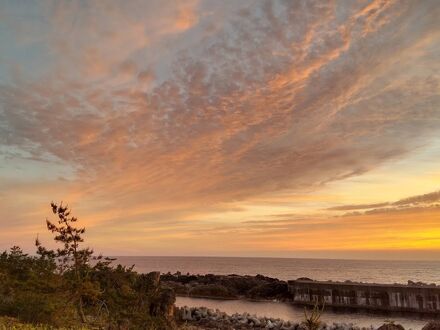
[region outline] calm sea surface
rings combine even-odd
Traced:
[[[332,280],[343,281],[348,280],[375,283],[401,283],[406,284],[408,280],[440,284],[440,262],[418,261],[381,261],[347,260],[311,259],[269,258],[241,258],[219,257],[117,257],[119,263],[126,265],[135,264],[135,269],[139,272],[145,272],[156,271],[173,273],[177,271],[194,274],[222,274],[255,275],[260,274],[284,280],[296,279],[300,277],[308,277],[315,280]]]
[[[253,275],[260,274],[285,280],[307,277],[317,280],[328,280],[343,281],[348,280],[375,283],[405,283],[409,280],[440,284],[440,262],[412,261],[376,261],[354,260],[302,259],[274,258],[240,258],[218,257],[117,257],[119,263],[129,266],[134,264],[137,271],[142,272],[159,271],[163,273],[179,271],[183,273],[200,274],[226,274]],[[267,316],[300,322],[303,317],[303,309],[286,303],[268,302],[254,302],[238,300],[225,301],[221,300],[178,297],[176,304],[180,306],[186,306],[217,308],[229,314],[246,312],[260,316]],[[391,319],[401,324],[407,329],[420,330],[427,321],[412,315],[392,316],[358,313],[337,313],[327,310],[321,319],[328,323],[336,322],[351,323],[361,326],[380,326],[386,319]]]

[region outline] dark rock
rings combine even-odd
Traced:
[[[163,317],[166,319],[171,320],[174,315],[174,305],[176,298],[174,290],[170,288],[161,286],[161,279],[160,272],[151,272],[147,274],[140,274],[137,278],[136,284],[135,286],[138,292],[142,293],[143,296],[148,297],[149,303],[149,314],[154,317]]]
[[[376,330],[405,330],[403,326],[399,324],[389,323],[385,323]]]
[[[253,299],[263,299],[272,298],[283,297],[288,290],[287,283],[271,282],[269,283],[265,283],[257,286],[253,288],[248,291],[248,296]]]
[[[162,283],[175,290],[178,295],[200,296],[218,298],[237,298],[242,297],[251,299],[268,300],[287,300],[289,297],[287,282],[261,275],[253,276],[227,275],[215,275],[211,274],[203,275],[182,275],[178,276],[169,274],[163,274],[161,278]]]
[[[307,281],[314,281],[312,279],[305,277],[301,277],[296,280]]]
[[[440,321],[431,321],[425,325],[422,329],[423,330],[440,330]]]
[[[236,298],[236,296],[232,293],[224,286],[220,284],[201,284],[203,285],[198,285],[193,287],[189,292],[190,295],[193,296],[214,297],[219,298]]]

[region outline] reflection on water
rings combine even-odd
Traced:
[[[303,319],[304,311],[302,307],[294,306],[286,303],[270,302],[255,302],[240,300],[220,300],[199,298],[177,297],[176,305],[180,307],[184,306],[197,307],[205,307],[213,309],[218,309],[229,314],[245,312],[259,316],[264,316],[284,319],[299,322]],[[326,310],[322,317],[322,321],[329,323],[337,322],[338,323],[352,323],[356,325],[369,327],[371,325],[377,327],[383,324],[385,320],[392,320],[403,325],[407,329],[419,330],[429,321],[426,319],[417,319],[413,316],[397,316],[376,315],[356,313],[338,313]]]

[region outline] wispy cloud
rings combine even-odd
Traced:
[[[346,205],[336,206],[328,208],[325,210],[336,211],[345,211],[356,210],[367,209],[384,207],[389,205],[388,201],[383,203],[366,204]]]
[[[325,210],[334,211],[349,211],[356,210],[356,212],[345,213],[345,215],[351,216],[355,215],[380,213],[393,212],[411,209],[412,210],[421,210],[425,208],[431,209],[440,207],[440,191],[435,191],[435,192],[419,195],[409,197],[392,202],[386,202],[370,204],[341,205],[328,208]],[[358,212],[357,210],[362,210],[362,212]]]
[[[397,201],[393,203],[393,205],[398,206],[418,205],[423,204],[429,204],[436,203],[440,202],[440,191],[436,191],[434,192],[421,195],[413,196],[403,199]]]

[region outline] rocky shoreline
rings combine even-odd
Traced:
[[[217,309],[215,310],[204,307],[190,307],[184,306],[175,310],[175,315],[177,320],[181,325],[183,329],[213,329],[228,330],[261,329],[284,330],[310,330],[304,322],[298,322],[286,321],[278,318],[264,317],[260,317],[246,313],[237,313],[230,315]],[[360,327],[350,323],[336,323],[328,324],[321,322],[316,330],[405,330],[403,326],[392,322],[386,323],[377,328],[372,326],[368,327]],[[428,322],[422,330],[440,330],[440,322]]]
[[[285,321],[278,318],[260,317],[246,313],[237,313],[230,315],[217,309],[215,310],[202,307],[189,307],[185,306],[177,309],[177,316],[180,321],[203,327],[205,329],[263,329],[286,330],[298,330],[302,329],[300,324],[289,321]],[[331,330],[347,330],[351,328],[324,328]]]
[[[292,297],[289,291],[289,282],[260,275],[253,276],[245,275],[215,275],[211,274],[201,275],[182,274],[178,272],[174,274],[161,274],[161,282],[167,287],[173,290],[177,296],[227,300],[233,300],[238,299],[250,301],[271,301],[292,302]],[[176,307],[175,312],[176,321],[190,327],[181,329],[263,329],[286,330],[309,330],[301,320],[294,322],[271,317],[260,317],[246,313],[237,313],[230,315],[217,309],[211,309],[204,307]],[[387,323],[377,329],[373,326],[367,327],[361,327],[353,324],[339,323],[326,324],[321,322],[316,330],[404,330],[403,326],[398,326],[393,323]],[[397,284],[392,286],[415,288],[437,288],[436,284],[416,283],[408,281],[408,284]],[[440,330],[440,323],[436,322],[425,325],[424,330]],[[335,282],[329,281],[323,283],[349,285],[355,283],[350,281],[342,282]],[[302,278],[298,280],[313,283],[317,283],[307,278]],[[379,286],[386,286],[388,285],[371,284]],[[360,287],[365,283],[359,283]]]

